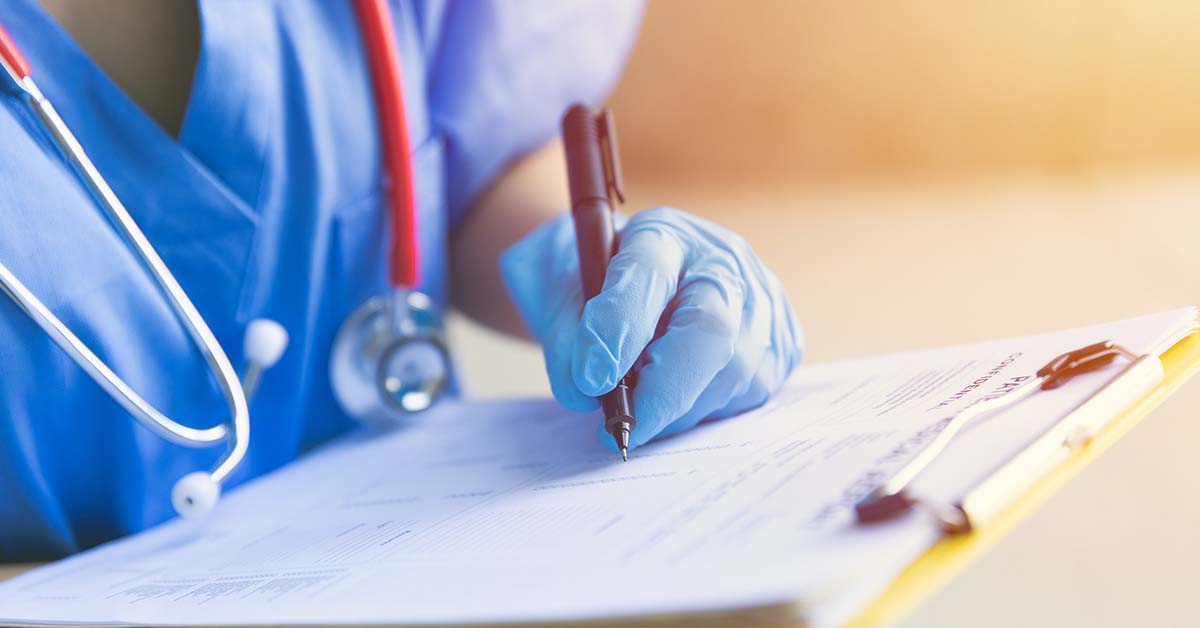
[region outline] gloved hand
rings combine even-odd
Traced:
[[[584,305],[572,219],[567,213],[540,226],[504,253],[499,264],[508,289],[532,334],[542,345],[553,395],[564,406],[581,412],[599,407],[595,397],[612,390],[620,377],[637,364],[634,412],[638,423],[630,438],[632,448],[657,437],[690,428],[705,418],[730,416],[762,404],[779,387],[800,358],[801,332],[779,282],[739,236],[713,223],[672,208],[656,208],[618,221],[620,245],[608,268],[603,291]],[[603,443],[615,446],[601,428]]]

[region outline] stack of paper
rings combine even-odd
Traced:
[[[1188,309],[1055,334],[821,365],[805,365],[766,406],[735,419],[717,421],[636,450],[627,464],[597,443],[597,416],[566,412],[550,401],[444,403],[412,428],[381,435],[353,434],[274,474],[237,489],[205,521],[175,521],[0,584],[0,623],[207,625],[528,623],[724,611],[820,625],[838,623],[850,617],[937,539],[938,529],[921,513],[870,528],[855,526],[851,509],[858,498],[909,460],[955,412],[1020,376],[1028,376],[1057,354],[1110,338],[1138,352],[1161,352],[1196,326],[1196,311]],[[1086,398],[1121,368],[1116,364],[971,425],[914,488],[923,496],[952,501]]]

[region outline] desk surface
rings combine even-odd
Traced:
[[[0,582],[20,574],[27,570],[32,568],[37,565],[0,565]]]
[[[825,360],[1060,329],[1200,302],[1200,259],[1195,242],[1200,229],[1200,172],[1100,180],[1011,182],[945,187],[896,186],[849,189],[743,189],[715,191],[631,180],[631,209],[667,201],[730,226],[745,235],[785,283],[809,339],[806,360]],[[1034,608],[1040,625],[1170,625],[1194,614],[1190,591],[1200,554],[1200,502],[1176,497],[1200,492],[1198,466],[1200,386],[1192,382],[985,557],[902,623],[913,627],[1026,625]],[[457,344],[469,392],[478,395],[548,394],[537,348],[498,338],[458,318],[451,321],[451,342]],[[0,567],[0,580],[16,574],[21,567]],[[506,369],[493,368],[503,356]]]

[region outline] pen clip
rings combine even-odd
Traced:
[[[1097,343],[1057,356],[1036,373],[1043,381],[1041,389],[1046,390],[1057,388],[1076,375],[1098,370],[1113,362],[1120,355],[1134,362],[1138,357],[1111,340]]]
[[[616,198],[620,204],[625,202],[624,184],[622,171],[619,156],[619,150],[616,135],[615,121],[611,110],[606,108],[596,118],[597,129],[603,158],[606,182],[610,194]]]

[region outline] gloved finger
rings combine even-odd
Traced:
[[[748,321],[744,313],[742,324],[734,354],[728,363],[716,376],[690,409],[679,418],[668,424],[657,436],[666,436],[692,428],[704,419],[731,416],[761,404],[767,397],[759,392],[764,388],[756,382],[765,367],[773,363],[770,343],[772,322],[769,317],[751,315]],[[761,289],[753,289],[750,297],[759,303],[766,296]],[[759,311],[751,305],[746,310]]]
[[[732,396],[740,385],[741,374],[733,372],[727,367],[715,376],[711,383],[697,399],[693,406],[682,415],[664,427],[654,438],[664,437],[693,428],[701,421],[715,414],[728,405]]]
[[[716,419],[730,417],[764,405],[771,395],[778,387],[779,381],[777,375],[779,371],[779,365],[772,355],[768,354],[763,356],[756,371],[744,376],[742,385],[731,395],[724,406],[710,413],[706,418]]]
[[[647,440],[668,436],[694,427],[701,421],[719,412],[730,404],[731,397],[742,387],[741,379],[745,379],[745,375],[728,367],[718,373],[697,399],[691,408]],[[599,435],[602,443],[611,450],[617,451],[618,447],[610,434],[601,425]],[[635,399],[635,414],[638,415],[640,428],[642,414],[637,408]],[[632,447],[643,444],[631,442]],[[635,398],[637,393],[635,388]]]
[[[620,248],[609,264],[603,290],[586,304],[579,325],[572,360],[572,372],[577,386],[584,394],[596,396],[612,390],[619,378],[627,372],[653,337],[663,312],[675,294],[684,265],[685,249],[680,239],[653,220],[639,219],[644,213],[632,218],[622,237]]]
[[[546,370],[553,396],[560,404],[569,409],[577,411],[589,411],[598,408],[598,400],[581,392],[575,384],[571,374],[571,353],[575,340],[575,333],[582,305],[582,290],[576,281],[553,297],[560,301],[550,306],[544,337],[541,339]]]
[[[718,419],[733,416],[763,405],[791,370],[796,352],[791,318],[781,320],[776,316],[758,316],[751,320],[743,319],[742,326],[734,356],[716,376],[690,409],[659,432],[653,439],[661,438],[691,429],[706,419]],[[759,303],[771,299],[764,289],[752,289],[752,298]],[[617,446],[601,427],[602,444],[615,451]],[[748,304],[747,310],[762,311]]]
[[[631,438],[632,447],[644,444],[692,408],[713,379],[729,362],[733,356],[742,321],[744,295],[736,282],[726,279],[715,279],[710,276],[686,281],[677,296],[677,306],[671,314],[665,333],[648,346],[646,365],[639,371],[634,397],[634,410],[638,421]]]
[[[771,302],[770,308],[762,308],[770,311],[767,341],[769,349],[763,353],[753,374],[747,381],[746,385],[732,397],[726,407],[714,412],[711,418],[722,418],[742,413],[765,404],[773,393],[785,383],[802,354],[803,337],[789,303],[777,283],[766,283],[762,295]],[[773,282],[774,278],[767,273],[767,278]]]

